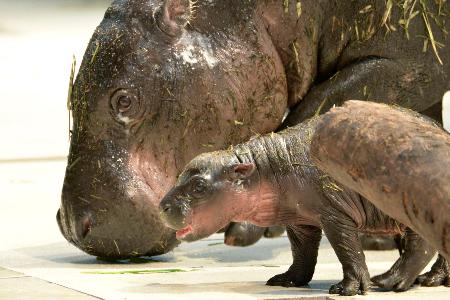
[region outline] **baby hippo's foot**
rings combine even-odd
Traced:
[[[370,279],[368,273],[360,279],[345,278],[340,282],[331,286],[329,290],[329,294],[338,294],[344,296],[351,296],[355,295],[359,293],[365,295],[370,288],[371,284]]]
[[[390,270],[382,274],[376,276],[371,279],[373,284],[384,289],[391,290],[397,292],[402,292],[407,290],[413,285],[415,278],[412,276],[404,272],[395,272]]]
[[[311,278],[308,279],[303,276],[297,272],[292,271],[288,270],[287,272],[280,274],[276,275],[268,280],[266,284],[266,285],[271,286],[293,287],[298,287],[307,285],[311,279]]]
[[[450,287],[450,267],[446,259],[440,255],[439,255],[438,259],[433,265],[430,271],[426,273],[421,275],[416,279],[416,283],[423,286],[432,287],[443,285],[449,287]]]

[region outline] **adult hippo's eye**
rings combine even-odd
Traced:
[[[132,99],[128,96],[120,96],[118,99],[117,107],[120,113],[122,113],[128,111],[130,108],[132,103]]]
[[[137,118],[142,115],[141,109],[141,105],[140,100],[137,94],[127,89],[119,89],[114,92],[111,97],[111,106],[113,115],[121,121],[127,123]]]

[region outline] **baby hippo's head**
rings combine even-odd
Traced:
[[[176,235],[179,240],[192,241],[204,238],[216,232],[227,225],[230,221],[235,220],[239,221],[245,214],[247,197],[249,188],[258,180],[255,170],[255,165],[251,163],[241,163],[232,151],[219,151],[199,155],[188,164],[178,178],[177,183],[165,196],[160,204],[160,211],[163,219],[169,227],[177,230]]]

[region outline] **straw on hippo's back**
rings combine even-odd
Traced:
[[[315,118],[276,134],[259,137],[228,150],[203,154],[194,159],[185,167],[176,184],[161,202],[160,208],[168,225],[176,230],[178,239],[191,241],[206,237],[230,221],[249,221],[260,226],[287,225],[293,256],[293,263],[288,271],[270,279],[267,285],[296,286],[306,285],[312,278],[317,258],[319,244],[323,230],[343,266],[344,278],[340,283],[331,286],[330,293],[344,295],[353,295],[368,292],[371,282],[358,232],[377,234],[404,234],[406,247],[398,260],[387,272],[371,279],[376,284],[384,288],[397,291],[404,291],[410,288],[422,270],[435,254],[435,250],[413,231],[380,211],[373,205],[358,194],[340,185],[314,166],[310,159],[310,145],[312,136],[319,118]]]

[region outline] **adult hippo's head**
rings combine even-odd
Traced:
[[[89,254],[105,257],[118,258],[143,255],[158,255],[171,250],[177,244],[174,231],[165,227],[160,219],[158,205],[162,197],[174,183],[178,173],[188,161],[201,152],[224,148],[247,139],[253,135],[273,131],[280,124],[287,105],[286,80],[282,64],[260,18],[255,16],[255,10],[249,2],[237,1],[197,1],[195,16],[192,2],[185,0],[116,0],[108,9],[102,22],[96,30],[89,44],[72,90],[71,103],[73,122],[70,151],[63,189],[61,206],[57,218],[60,229],[67,240]]]

